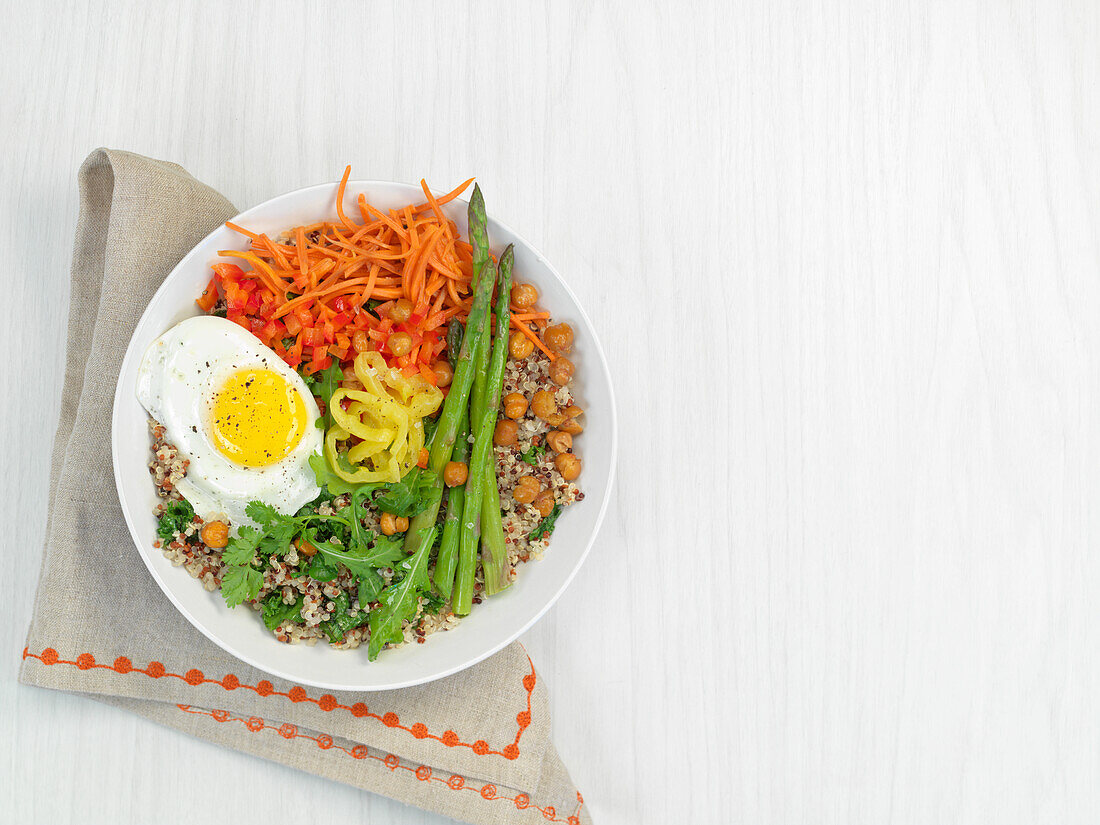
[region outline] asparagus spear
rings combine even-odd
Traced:
[[[467,407],[473,382],[475,365],[473,356],[477,351],[482,337],[488,335],[488,317],[495,277],[495,270],[486,264],[489,260],[486,216],[483,197],[476,184],[469,205],[470,236],[473,246],[473,273],[474,295],[449,393],[445,399],[430,449],[427,470],[431,483],[431,495],[427,507],[413,518],[406,535],[405,550],[411,552],[417,549],[419,535],[426,529],[434,527],[441,503],[444,485],[442,476],[445,466],[451,457],[459,426],[462,410]]]
[[[490,447],[488,459],[483,470],[485,486],[481,512],[481,560],[486,594],[491,596],[507,588],[511,584],[510,569],[501,513],[494,449]],[[510,246],[501,261],[501,271],[498,300],[496,308],[496,340],[505,342],[504,346],[493,350],[493,369],[499,371],[501,384],[507,358],[507,342],[510,329],[510,292],[513,252]],[[496,410],[495,406],[489,418],[490,424],[495,433]],[[496,393],[498,406],[501,387],[498,383]],[[505,263],[509,272],[504,273]]]
[[[447,598],[451,597],[458,558],[458,548],[459,528],[462,516],[465,489],[463,484],[450,489],[448,496],[447,514],[443,529],[433,580],[438,590]],[[463,405],[458,432],[452,456],[452,461],[467,462],[469,454],[469,408]],[[464,331],[461,322],[454,320],[448,330],[448,351],[453,368],[457,366],[458,356]]]
[[[475,437],[470,463],[460,536],[459,560],[455,587],[452,597],[452,608],[457,615],[467,615],[471,607],[483,502],[486,494],[487,481],[495,484],[495,473],[490,473],[489,461],[507,354],[509,315],[508,311],[514,250],[510,244],[501,257],[498,268],[500,281],[497,314],[497,334],[492,347],[492,353],[488,371],[484,407],[471,416],[471,428]],[[498,548],[490,547],[491,566],[486,575],[486,580],[491,575],[499,582],[507,557],[505,552],[497,553]]]

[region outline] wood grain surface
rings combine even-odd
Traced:
[[[97,703],[15,684],[41,551],[49,449],[58,413],[78,165],[101,144],[177,161],[243,208],[298,186],[336,178],[349,161],[358,176],[449,185],[476,173],[494,212],[541,249],[570,282],[601,332],[617,383],[622,438],[616,495],[595,551],[561,602],[524,640],[551,689],[556,742],[599,823],[1100,823],[1100,510],[1100,233],[1100,6],[1094,2],[553,2],[538,3],[3,2],[0,60],[0,230],[6,310],[0,326],[0,510],[3,527],[0,675],[0,823],[355,822],[395,825],[441,821],[412,808],[189,739]]]

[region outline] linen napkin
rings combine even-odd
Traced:
[[[19,679],[26,684],[83,693],[193,735],[471,823],[592,822],[551,741],[547,691],[519,643],[457,675],[415,688],[373,693],[328,692],[283,681],[234,659],[195,630],[160,591],[134,550],[115,492],[109,443],[113,393],[124,351],[139,318],[160,282],[195,242],[238,211],[223,197],[174,164],[104,148],[88,156],[79,173],[81,207],[74,248],[67,360],[60,419],[52,456],[51,492],[43,563]]]

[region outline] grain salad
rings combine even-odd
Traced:
[[[212,264],[212,278],[196,302],[204,314],[175,325],[150,346],[139,369],[138,396],[150,417],[150,476],[156,490],[157,545],[169,561],[220,594],[229,608],[246,605],[278,642],[367,650],[367,658],[453,628],[479,604],[509,590],[523,564],[543,557],[562,511],[585,497],[579,487],[584,411],[573,396],[573,329],[540,307],[537,285],[513,278],[514,249],[491,254],[483,198],[475,185],[470,201],[468,238],[440,210],[472,182],[436,199],[424,184],[425,202],[382,212],[359,198],[359,223],[341,209],[347,171],[336,198],[339,220],[291,228],[273,239],[228,223],[250,240],[248,250],[221,252],[236,261]]]

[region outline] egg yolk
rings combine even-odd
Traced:
[[[259,368],[240,371],[230,376],[218,390],[213,407],[212,435],[214,444],[223,455],[236,463],[252,467],[264,467],[275,463],[288,456],[302,438],[308,425],[305,405],[298,391],[279,373],[266,369]]]

